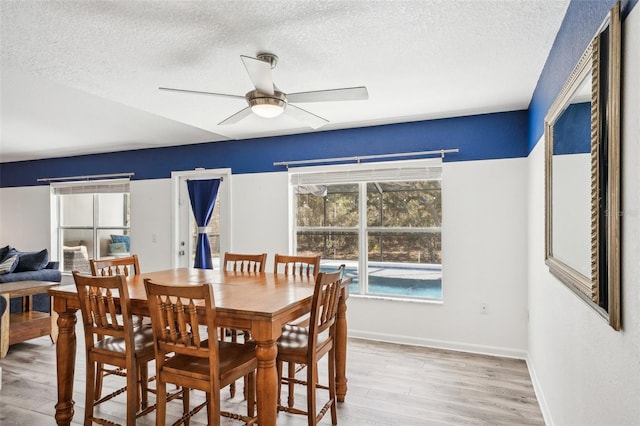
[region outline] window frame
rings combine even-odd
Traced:
[[[415,301],[441,302],[443,298],[414,297],[406,295],[397,296],[385,294],[369,293],[369,274],[367,273],[369,264],[369,233],[376,232],[439,233],[442,242],[442,224],[438,227],[396,227],[368,226],[367,198],[367,183],[381,181],[376,177],[387,176],[381,180],[388,182],[395,181],[442,181],[442,158],[435,159],[394,161],[371,163],[346,164],[290,168],[288,181],[289,227],[289,244],[291,254],[297,253],[297,235],[300,230],[325,232],[338,231],[356,231],[358,240],[358,259],[359,293],[355,294],[362,297],[400,299]],[[299,175],[315,176],[309,181],[320,184],[358,184],[358,206],[359,220],[357,226],[335,227],[320,226],[302,227],[297,227],[297,207],[295,186],[299,184],[310,183]],[[427,169],[423,179],[418,178],[415,172],[420,169]],[[348,181],[350,175],[358,182]],[[442,258],[439,266],[442,268]],[[396,178],[391,177],[395,172]],[[322,175],[327,176],[324,181]]]
[[[130,179],[106,179],[102,180],[62,182],[58,183],[51,183],[50,187],[51,207],[51,226],[52,246],[55,250],[52,257],[58,259],[62,273],[67,275],[71,272],[65,270],[64,259],[64,231],[69,230],[82,230],[91,231],[92,239],[92,252],[88,253],[89,259],[105,258],[107,256],[100,256],[100,232],[107,230],[123,231],[123,235],[131,236],[131,202]],[[62,225],[63,211],[63,195],[83,194],[92,196],[92,225]],[[127,194],[123,203],[123,213],[128,212],[127,226],[109,225],[100,225],[100,194]]]

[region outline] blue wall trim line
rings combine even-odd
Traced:
[[[36,179],[89,175],[134,172],[134,180],[169,178],[172,171],[192,170],[198,167],[210,169],[219,168],[231,168],[234,174],[284,171],[285,167],[272,165],[274,162],[411,152],[459,148],[459,153],[446,154],[445,162],[527,157],[527,110],[517,111],[338,130],[283,136],[208,143],[99,154],[5,163],[0,163],[0,187],[15,187],[39,185]]]

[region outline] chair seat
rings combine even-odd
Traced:
[[[257,359],[255,359],[255,345],[247,344],[242,344],[220,341],[219,346],[220,361],[219,368],[221,386],[225,386],[233,382],[238,374],[228,374],[244,364],[248,372],[257,368]],[[162,370],[164,374],[174,374],[205,381],[209,380],[210,370],[208,359],[185,355],[176,355],[165,362]],[[208,341],[204,341],[202,346],[208,346]]]
[[[309,328],[286,323],[282,330],[282,334],[277,343],[278,347],[278,354],[281,358],[290,355],[295,355],[306,356],[309,343]],[[324,332],[318,334],[317,339],[317,348],[318,352],[326,352],[322,349],[327,345],[331,343],[329,332],[329,330],[325,330]]]
[[[134,338],[134,352],[150,351],[153,352],[154,348],[154,344],[152,327],[149,325],[144,325],[139,328],[134,330],[133,336]],[[106,337],[96,343],[92,352],[120,353],[124,355],[126,351],[126,346],[123,338]]]

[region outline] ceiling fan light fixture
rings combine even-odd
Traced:
[[[277,103],[252,103],[251,108],[252,112],[261,117],[266,118],[273,118],[278,116],[284,112],[285,107],[284,102],[280,101]]]
[[[266,95],[257,91],[252,91],[247,94],[247,100],[252,112],[261,117],[266,118],[273,118],[282,114],[286,106],[286,98],[284,94],[275,90],[273,95]]]

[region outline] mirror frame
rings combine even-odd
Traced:
[[[585,51],[545,117],[544,133],[546,146],[545,157],[545,261],[551,273],[583,299],[609,322],[610,326],[616,330],[621,329],[620,270],[620,102],[621,58],[621,33],[620,0],[613,7],[599,30]],[[591,72],[591,235],[591,277],[586,276],[554,256],[552,244],[553,240],[552,169],[554,126],[589,73]]]

